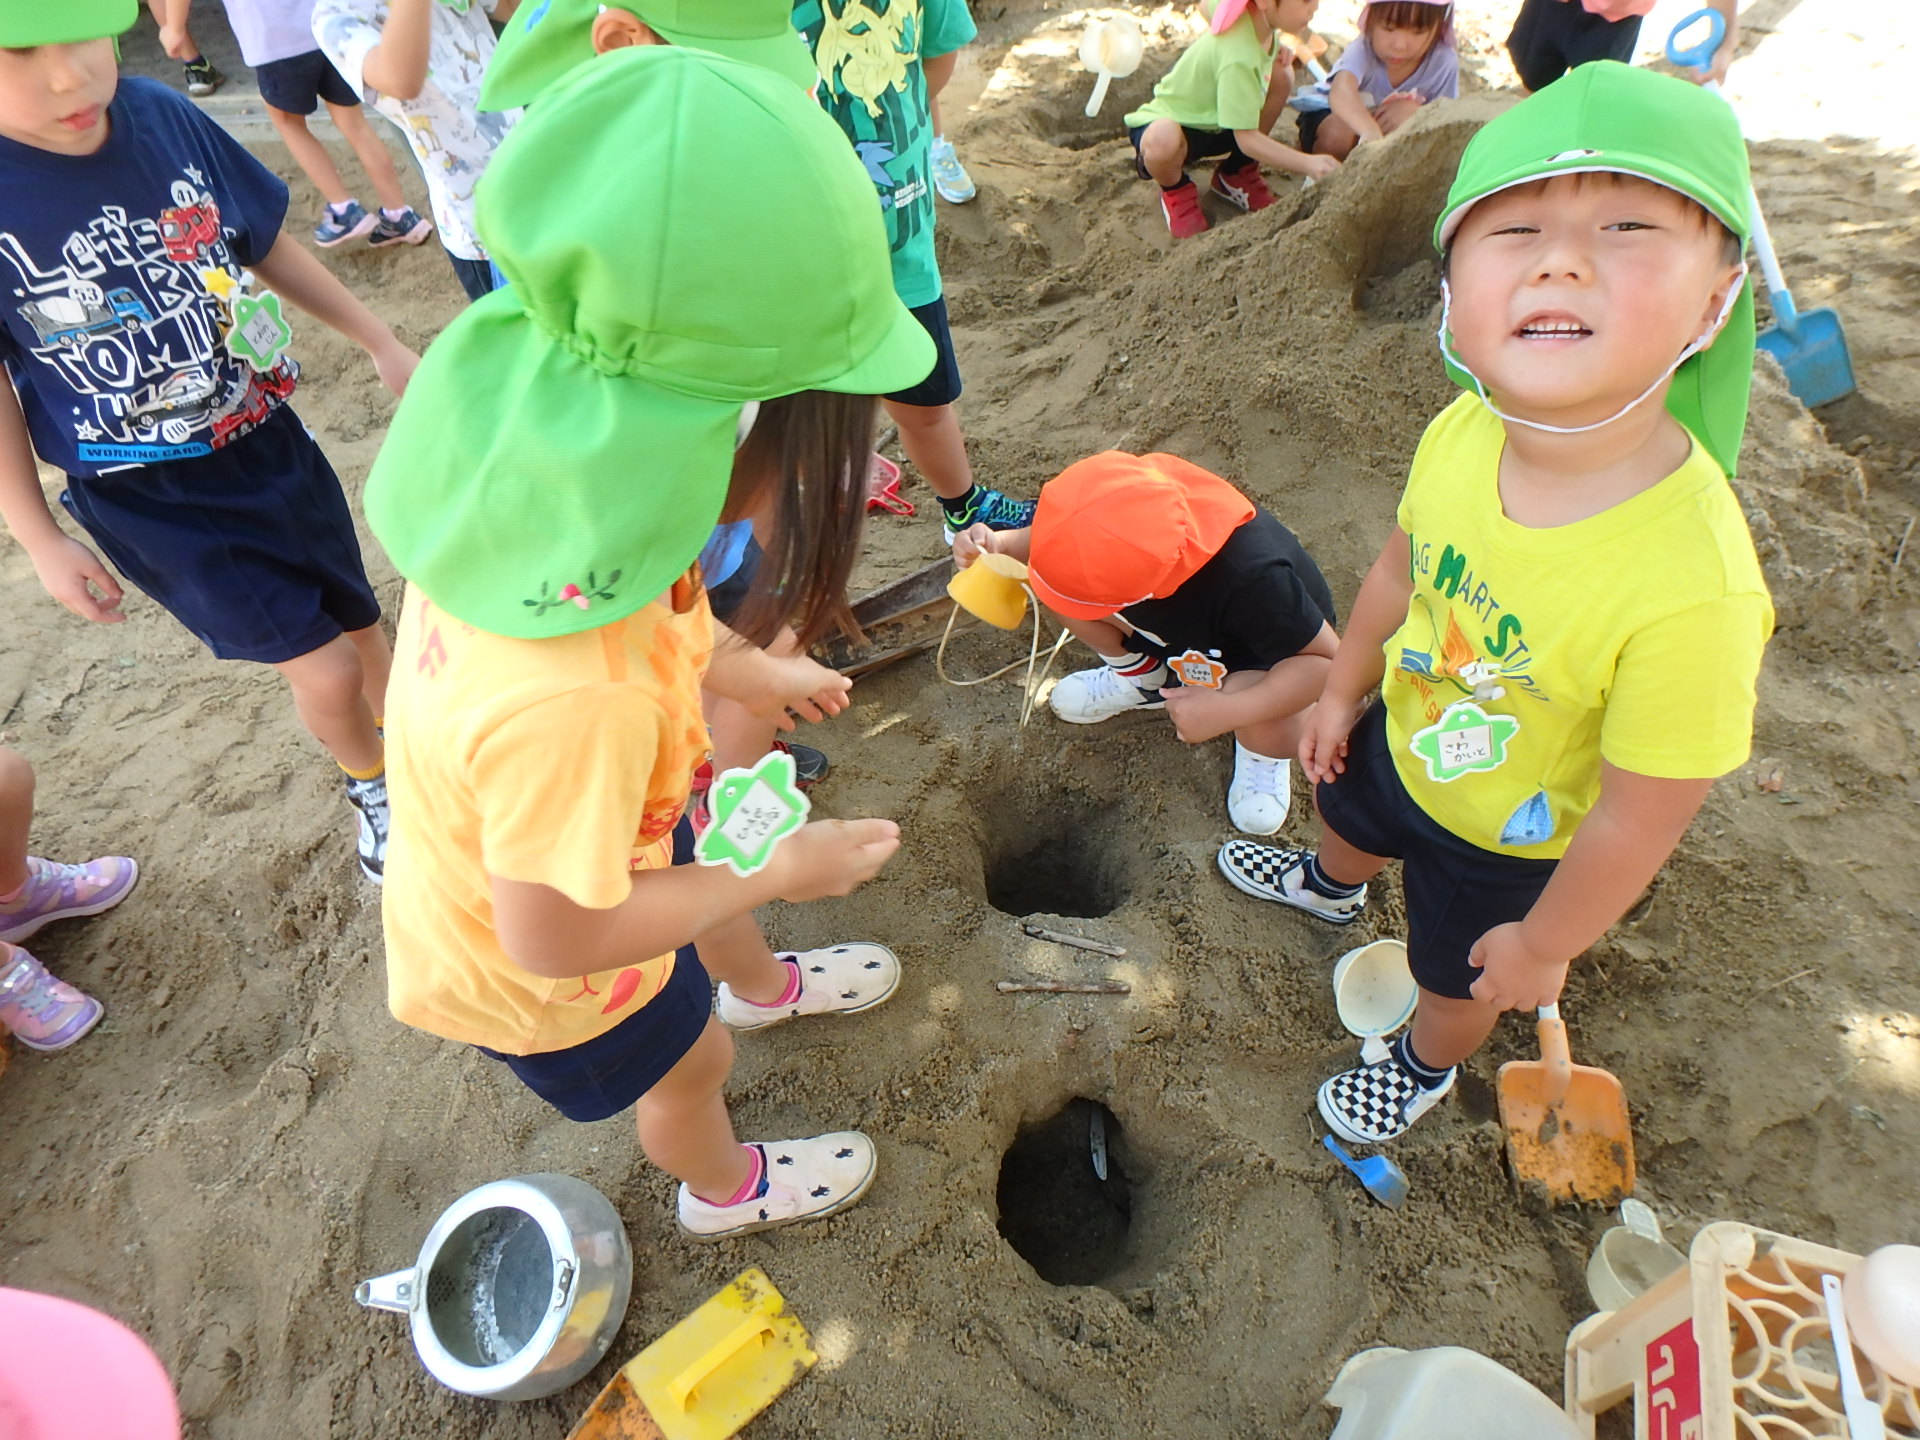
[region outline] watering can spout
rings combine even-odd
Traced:
[[[356,1302],[368,1308],[376,1308],[402,1313],[410,1313],[415,1306],[417,1270],[412,1268],[365,1280],[357,1285],[354,1293]]]

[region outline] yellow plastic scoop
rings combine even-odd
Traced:
[[[599,1395],[567,1440],[727,1440],[770,1404],[818,1359],[802,1324],[786,1311],[786,1302],[762,1270],[751,1268],[629,1361]]]
[[[1556,1004],[1539,1008],[1537,1023],[1541,1060],[1503,1063],[1496,1077],[1497,1102],[1513,1173],[1521,1182],[1539,1181],[1556,1204],[1576,1200],[1615,1206],[1632,1191],[1636,1180],[1630,1113],[1620,1080],[1605,1070],[1571,1063],[1565,1027]]]
[[[1018,628],[1026,612],[1026,593],[1024,587],[1029,571],[1021,561],[996,553],[983,553],[965,569],[956,572],[947,585],[948,595],[970,614],[1004,631]]]

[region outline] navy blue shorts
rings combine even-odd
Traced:
[[[490,260],[477,260],[460,257],[448,251],[448,256],[457,277],[470,302],[478,300],[496,288],[494,268]]]
[[[342,634],[377,624],[381,609],[366,576],[350,510],[334,469],[290,408],[283,406],[249,433],[206,456],[144,465],[89,478],[71,476],[60,500],[122,576],[169,611],[219,658],[278,663],[310,653]]]
[[[661,992],[614,1028],[577,1046],[533,1055],[511,1055],[476,1046],[486,1054],[503,1062],[526,1086],[570,1120],[586,1123],[609,1119],[627,1109],[651,1089],[688,1053],[707,1025],[714,1004],[710,980],[692,944],[679,948],[672,972]],[[683,816],[673,833],[674,865],[692,864],[693,837],[690,822]]]
[[[1252,160],[1239,146],[1234,131],[1200,129],[1182,125],[1182,130],[1187,149],[1182,162],[1183,167],[1207,159],[1220,158],[1225,168],[1234,169]],[[1128,138],[1135,151],[1135,167],[1137,175],[1145,180],[1152,178],[1139,154],[1142,136],[1148,126],[1141,125],[1128,128]]]
[[[1409,966],[1421,988],[1439,995],[1468,1000],[1481,971],[1467,963],[1474,944],[1495,925],[1523,920],[1547,885],[1558,862],[1505,855],[1478,847],[1440,826],[1419,807],[1400,780],[1388,746],[1384,705],[1375,704],[1352,730],[1344,772],[1332,782],[1316,784],[1313,797],[1325,825],[1347,843],[1374,856],[1401,859],[1408,923]]]
[[[961,377],[951,335],[946,304],[943,297],[928,304],[911,308],[911,312],[934,341],[937,353],[933,369],[919,384],[883,397],[898,403],[932,408],[954,403],[962,392]]]
[[[764,553],[756,539],[748,537],[738,566],[726,580],[708,589],[709,606],[716,621],[724,625],[729,625],[747,597],[757,576]]]
[[[358,108],[362,98],[318,48],[310,52],[266,63],[254,69],[261,99],[269,106],[280,111],[304,116],[314,113],[319,101],[338,106]]]
[[[1641,16],[1612,20],[1589,12],[1576,0],[1524,0],[1507,42],[1510,59],[1528,91],[1538,91],[1581,64],[1607,59],[1632,64],[1641,26]]]

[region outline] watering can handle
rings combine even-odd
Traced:
[[[1691,13],[1674,26],[1666,42],[1666,58],[1675,66],[1701,71],[1707,71],[1725,36],[1727,23],[1719,11],[1709,8],[1703,8]],[[1708,26],[1705,38],[1692,45],[1682,46],[1679,42],[1682,35],[1704,20]]]
[[[675,1405],[683,1412],[690,1409],[696,1390],[747,1346],[776,1334],[772,1320],[764,1314],[749,1313],[731,1330],[677,1375],[669,1385],[669,1393]]]
[[[1085,115],[1090,118],[1096,116],[1104,103],[1113,75],[1110,71],[1102,70],[1097,73],[1095,86],[1085,109]]]
[[[1537,1034],[1542,1061],[1548,1072],[1546,1090],[1541,1099],[1550,1108],[1557,1105],[1564,1099],[1572,1079],[1572,1067],[1566,1031],[1557,1003],[1539,1007],[1537,1018]]]

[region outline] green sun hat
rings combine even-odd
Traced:
[[[1512,186],[1556,175],[1602,171],[1634,175],[1682,193],[1704,207],[1746,245],[1751,235],[1749,158],[1738,121],[1724,98],[1683,80],[1611,61],[1583,64],[1486,124],[1468,145],[1434,230],[1435,245],[1444,251],[1471,206]],[[1752,286],[1748,280],[1716,340],[1677,368],[1665,399],[1669,412],[1693,433],[1730,477],[1734,471],[1746,419],[1755,345]],[[1473,379],[1448,358],[1448,374],[1464,388],[1476,388]]]
[[[767,69],[810,91],[819,78],[807,44],[792,24],[793,0],[621,0],[615,7],[633,14],[670,44],[712,51]],[[527,0],[505,26],[484,77],[478,108],[484,111],[508,110],[528,105],[579,64],[594,57],[591,33],[602,0]]]
[[[119,35],[135,25],[139,12],[139,0],[0,0],[0,48],[25,49],[43,45],[76,43]]]
[[[936,362],[932,339],[893,292],[885,227],[864,168],[831,118],[795,86],[761,68],[695,49],[648,45],[608,55],[562,82],[508,134],[477,188],[477,225],[488,251],[512,283],[466,309],[433,342],[411,380],[365,487],[366,517],[401,574],[457,619],[503,637],[543,638],[589,630],[630,614],[669,588],[702,550],[724,504],[743,404],[812,389],[879,395],[919,384]]]

